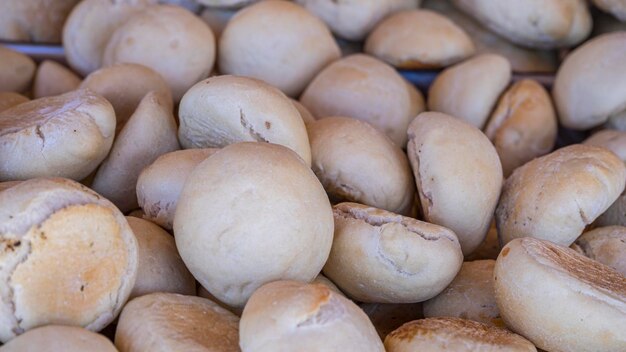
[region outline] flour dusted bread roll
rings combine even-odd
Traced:
[[[483,241],[488,231],[498,199],[503,181],[502,168],[496,150],[488,139],[481,131],[467,123],[451,116],[435,112],[426,112],[419,115],[411,124],[408,131],[409,141],[407,147],[408,154],[415,178],[423,215],[426,221],[449,228],[457,235],[464,255],[472,253]]]
[[[318,74],[301,96],[300,101],[306,107],[319,119],[330,116],[343,116],[358,119],[369,123],[387,135],[397,146],[404,147],[406,143],[406,131],[409,124],[417,114],[424,110],[424,100],[422,95],[415,87],[411,85],[389,65],[373,57],[361,54],[356,54],[344,58],[331,64]]]
[[[20,93],[25,92],[29,88],[35,72],[36,66],[33,60],[29,57],[23,54],[0,45],[0,91],[4,91]]]
[[[172,229],[176,207],[181,193],[185,183],[189,175],[198,164],[220,149],[215,148],[208,148],[204,149],[192,149],[182,150],[166,153],[160,156],[151,164],[142,170],[137,181],[137,187],[136,187],[138,203],[145,213],[145,218],[167,229]]]
[[[46,60],[39,64],[36,72],[33,85],[33,94],[34,98],[38,98],[63,94],[69,92],[78,88],[82,80],[73,72],[64,66],[54,61]]]
[[[63,40],[64,51],[68,62],[75,71],[85,76],[101,67],[103,54],[108,41],[114,31],[131,17],[145,9],[148,5],[156,3],[156,0],[84,0],[77,4],[68,17],[63,29]]]
[[[496,218],[500,240],[504,244],[516,238],[528,236],[551,241],[567,247],[582,233],[583,229],[605,211],[618,197],[624,189],[626,178],[626,168],[623,161],[606,149],[587,145],[572,145],[558,150],[552,153],[529,162],[516,170],[506,181],[496,212]]]
[[[277,89],[259,80],[243,77],[225,75],[212,77],[196,84],[186,93],[181,102],[179,110],[180,125],[178,134],[181,145],[185,148],[223,147],[229,144],[245,141],[266,142],[280,144],[292,149],[310,166],[311,153],[305,125],[297,109],[285,95]]]
[[[550,351],[622,351],[626,349],[626,335],[623,330],[626,325],[626,277],[606,266],[577,253],[569,248],[559,246],[551,242],[528,237],[514,240],[504,247],[496,263],[494,274],[495,295],[501,315],[508,327],[525,336],[539,348]]]
[[[124,308],[120,316],[115,336],[115,344],[120,352],[159,351],[201,351],[238,352],[238,328],[239,318],[211,301],[203,298],[169,293],[154,293],[131,300]]]
[[[298,96],[315,75],[327,65],[340,57],[340,51],[330,32],[323,22],[300,6],[287,1],[268,0],[252,5],[241,10],[229,21],[220,38],[219,47],[219,68],[222,73],[251,77],[262,80],[278,88],[288,95],[294,97]]]
[[[18,93],[12,92],[0,92],[0,112],[12,107],[31,100],[26,97]]]
[[[463,352],[486,352],[490,351],[523,352],[537,351],[534,345],[522,337],[504,329],[469,320],[450,317],[442,317],[417,320],[407,323],[390,333],[385,339],[385,347],[387,352],[409,352],[416,351],[433,352],[445,350]]]
[[[18,105],[0,113],[0,180],[13,180],[47,176],[59,176],[79,180],[84,178],[94,170],[106,156],[112,145],[115,127],[115,115],[112,107],[104,98],[88,90],[77,90],[63,95],[38,99]]]
[[[374,56],[396,67],[406,69],[421,69],[445,67],[458,62],[472,55],[475,50],[472,41],[466,33],[453,22],[445,17],[435,12],[426,10],[413,10],[400,12],[390,16],[379,23],[368,37],[365,46],[365,52]]]
[[[87,76],[80,85],[81,88],[88,88],[101,95],[109,101],[115,110],[117,125],[116,132],[120,131],[134,112],[142,100],[149,92],[154,91],[164,96],[165,99],[171,100],[171,92],[167,83],[162,76],[153,70],[143,65],[130,63],[121,63],[99,69]]]
[[[240,325],[240,339],[239,344],[243,352],[268,351],[361,351],[365,352],[374,351],[383,352],[384,348],[374,328],[365,313],[354,303],[321,284],[310,284],[294,281],[276,281],[262,286],[255,292],[246,306],[242,315]]]
[[[433,111],[445,113],[456,117],[468,122],[481,130],[486,122],[501,93],[505,90],[511,78],[511,66],[506,58],[493,54],[482,54],[450,67],[439,74],[429,88],[428,97],[428,108]]]
[[[408,216],[411,212],[415,193],[415,187],[408,159],[400,147],[395,145],[384,134],[365,122],[345,117],[328,117],[312,123],[307,126],[312,152],[312,168],[332,200],[357,202]]]
[[[134,284],[137,270],[137,243],[124,216],[108,201],[99,195],[74,181],[58,178],[43,178],[25,181],[0,193],[0,238],[2,242],[0,265],[0,341],[5,342],[26,331],[39,326],[51,324],[63,324],[81,326],[93,331],[98,331],[110,323],[118,314],[128,297]]]
[[[608,266],[614,269],[626,277],[626,227],[620,226],[608,226],[606,227],[599,227],[584,233],[572,244],[571,248],[579,253]]]
[[[426,300],[433,297],[445,289],[461,268],[463,257],[456,235],[446,228],[413,219],[382,210],[354,203],[341,203],[333,207],[335,231],[332,249],[324,268],[324,274],[332,280],[351,297],[361,302],[390,303],[412,303]]]
[[[0,348],[1,352],[56,352],[60,351],[69,352],[81,352],[85,351],[102,352],[118,352],[112,343],[104,336],[97,334],[85,329],[77,327],[58,325],[48,325],[27,331],[27,332],[15,338],[5,345]]]
[[[220,300],[232,306],[242,307],[254,290],[267,282],[282,279],[310,281],[319,273],[329,254],[333,235],[333,222],[331,206],[322,186],[307,165],[292,151],[282,146],[266,143],[238,143],[227,146],[198,165],[187,179],[178,203],[174,220],[174,229],[177,247],[186,265],[199,282]]]
[[[56,0],[52,1],[44,0],[5,0],[0,5],[0,40],[23,42],[52,43],[60,43],[63,25],[72,8],[80,1],[78,0]]]
[[[609,13],[621,21],[626,22],[626,2],[623,0],[592,0],[593,4],[604,11]]]
[[[498,34],[519,45],[535,48],[553,48],[574,46],[582,41],[589,35],[592,25],[592,19],[587,7],[587,2],[583,0],[556,0],[552,1],[534,0],[508,2],[504,1],[493,2],[489,0],[451,0],[458,8],[472,16],[482,24]]]
[[[626,115],[626,59],[626,32],[622,31],[596,37],[582,45],[568,55],[559,69],[556,76],[553,89],[553,96],[561,124],[568,128],[584,130],[601,124],[613,117]]]
[[[547,154],[552,150],[556,141],[558,124],[556,115],[549,94],[537,81],[525,79],[515,83],[502,95],[485,128],[485,133],[493,143],[499,155],[503,168],[504,177],[508,177],[514,169],[537,157]]]

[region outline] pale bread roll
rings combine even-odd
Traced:
[[[69,69],[54,61],[46,60],[39,64],[36,72],[33,85],[33,98],[38,98],[63,94],[69,92],[78,88],[81,83],[81,79]]]
[[[255,289],[268,282],[283,279],[310,281],[319,273],[327,258],[332,244],[333,222],[331,206],[322,186],[307,165],[292,151],[279,145],[247,142],[229,145],[199,164],[188,177],[178,203],[174,220],[174,230],[177,247],[186,265],[199,282],[220,300],[232,306],[242,307]]]
[[[93,331],[98,331],[113,321],[128,298],[134,284],[137,272],[137,243],[125,218],[114,205],[86,187],[71,180],[58,178],[41,178],[25,181],[0,193],[0,216],[1,221],[0,233],[2,258],[0,264],[0,341],[5,342],[35,327],[51,324],[61,324],[81,326]]]
[[[254,4],[239,11],[227,24],[220,37],[218,54],[220,71],[226,74],[252,77],[266,82],[276,87],[289,96],[297,97],[311,80],[327,65],[340,57],[340,51],[329,30],[323,22],[300,6],[287,1],[268,0]]]
[[[61,43],[61,35],[64,22],[72,9],[80,0],[4,0],[0,5],[0,40],[20,42],[24,42],[47,43],[52,44]]]
[[[150,92],[143,99],[116,139],[109,155],[103,162],[96,174],[91,187],[118,206],[122,212],[127,212],[138,207],[136,188],[138,177],[142,170],[162,154],[180,149],[176,135],[176,124],[172,112],[172,104],[170,97],[156,92]]]
[[[305,352],[322,351],[356,351],[367,352],[371,351],[384,352],[382,343],[370,321],[363,311],[354,303],[321,284],[310,284],[294,281],[276,281],[262,286],[256,290],[243,311],[240,324],[240,339],[239,344],[243,352],[270,351],[301,351]]]
[[[434,112],[426,112],[419,115],[411,124],[408,131],[409,141],[407,147],[408,154],[415,178],[421,206],[421,211],[426,221],[449,228],[457,235],[464,255],[469,255],[482,243],[489,229],[494,210],[497,204],[503,180],[502,169],[496,150],[488,139],[480,130],[461,120],[445,114]]]
[[[80,352],[86,351],[99,352],[118,352],[113,343],[104,336],[79,327],[66,326],[60,325],[50,325],[30,330],[23,334],[15,338],[5,345],[0,347],[0,351],[5,352]]]
[[[609,226],[605,227],[600,227],[584,233],[570,246],[579,253],[608,266],[614,269],[626,277],[626,227],[620,226]]]
[[[0,91],[21,93],[29,89],[32,80],[35,72],[36,66],[33,60],[29,57],[23,54],[0,45]]]
[[[239,318],[211,301],[203,298],[169,293],[154,293],[131,300],[124,308],[120,316],[115,336],[115,344],[120,352],[129,352],[152,351],[156,352],[177,351],[200,351],[233,352],[239,351],[238,342],[238,330]]]
[[[569,248],[559,246],[551,242],[528,237],[514,240],[505,246],[497,260],[494,273],[494,283],[496,300],[502,317],[508,327],[532,341],[539,348],[550,351],[626,351],[626,335],[623,330],[626,325],[626,277],[606,266],[577,253]]]
[[[12,107],[26,102],[30,100],[29,98],[18,93],[12,92],[0,92],[0,112],[1,112]]]
[[[0,180],[14,180],[50,176],[66,177],[76,180],[83,179],[93,171],[107,155],[113,142],[115,127],[115,116],[112,106],[102,97],[89,90],[77,90],[58,96],[41,98],[15,106],[0,113]]]
[[[596,146],[603,147],[611,151],[617,155],[620,159],[626,163],[626,132],[622,131],[614,130],[600,130],[592,135],[583,142],[583,144]]]

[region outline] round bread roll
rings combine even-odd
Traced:
[[[504,327],[500,317],[494,294],[493,284],[493,273],[495,264],[495,260],[477,260],[479,261],[464,262],[458,274],[446,289],[435,297],[423,303],[424,317],[456,317],[479,322],[495,326]]]
[[[370,321],[363,311],[354,303],[325,286],[320,284],[310,284],[294,281],[275,281],[262,286],[256,290],[245,307],[241,318],[239,344],[243,352],[270,351],[358,351],[367,352],[371,351],[384,352],[382,343]]]
[[[172,229],[176,207],[184,185],[189,175],[198,164],[219,150],[215,148],[208,148],[206,149],[192,149],[182,150],[166,153],[160,156],[151,164],[142,170],[137,180],[136,190],[138,203],[145,213],[145,219],[149,220],[167,229]]]
[[[620,226],[609,226],[605,227],[600,227],[588,232],[583,233],[572,245],[571,248],[583,255],[608,266],[614,269],[626,277],[626,227]]]
[[[407,147],[408,154],[415,178],[421,206],[421,211],[426,221],[449,228],[457,235],[464,255],[470,255],[483,241],[488,231],[498,199],[503,181],[502,168],[496,150],[486,136],[479,130],[467,123],[451,116],[435,112],[426,112],[419,115],[411,124],[408,131],[409,141]]]
[[[556,116],[549,93],[536,81],[528,79],[524,79],[515,83],[502,95],[485,128],[485,133],[493,143],[500,157],[504,176],[508,177],[514,169],[537,157],[547,154],[552,150],[556,142],[558,125]]]
[[[0,45],[0,91],[15,92],[20,93],[28,90],[34,75],[36,66],[33,60],[29,57],[23,54]]]
[[[413,9],[419,6],[421,0],[371,0],[349,1],[319,0],[296,0],[297,3],[303,6],[309,11],[324,21],[336,35],[345,39],[352,41],[362,41],[373,28],[384,18],[397,11],[404,10]]]
[[[315,75],[327,65],[340,57],[340,51],[330,32],[323,22],[303,8],[288,1],[269,0],[260,2],[245,8],[239,12],[229,21],[220,38],[219,47],[219,66],[221,73],[253,77],[264,81],[278,88],[290,96],[298,96]]]
[[[511,78],[511,66],[507,59],[501,56],[493,54],[482,54],[450,67],[436,77],[429,89],[428,96],[428,108],[433,111],[445,113],[459,118],[480,129],[484,126],[499,97],[508,85]]]
[[[583,231],[586,226],[591,223],[613,203],[624,189],[626,181],[626,168],[621,160],[611,152],[603,148],[585,145],[572,145],[560,149],[543,157],[531,161],[519,168],[506,180],[496,212],[496,219],[501,243],[505,244],[514,239],[527,236],[551,241],[563,246],[569,246]]]
[[[411,303],[423,301],[434,297],[446,288],[460,270],[464,258],[456,235],[446,228],[381,210],[354,203],[342,203],[333,207],[335,230],[331,252],[323,270],[325,274],[352,298],[362,302],[387,303]]]
[[[502,317],[508,327],[532,341],[539,348],[550,351],[626,351],[626,335],[623,330],[626,325],[626,277],[606,266],[566,248],[547,241],[527,237],[512,241],[504,247],[497,260],[494,272],[494,283],[496,300]]]
[[[487,0],[452,0],[454,5],[474,18],[479,22],[494,32],[519,45],[534,48],[554,48],[574,46],[584,40],[591,32],[592,20],[585,0],[556,0],[550,1],[536,0],[516,1],[512,3]]]
[[[159,226],[149,221],[134,217],[126,217],[129,224],[136,238],[138,247],[138,258],[137,279],[129,298],[137,297],[156,292],[167,292],[188,295],[196,295],[196,282],[194,278],[185,266],[176,248],[174,238]]]
[[[69,13],[79,0],[3,0],[0,13],[0,40],[22,42],[53,43],[61,43],[61,36],[63,25]]]
[[[392,304],[370,303],[362,303],[358,305],[369,317],[376,329],[380,338],[383,339],[391,332],[407,322],[414,320],[423,318],[422,303],[402,304]]]
[[[236,14],[237,10],[232,9],[216,8],[204,8],[201,13],[200,17],[210,28],[218,41],[221,35],[229,20]]]
[[[120,352],[128,352],[151,351],[157,352],[176,351],[201,351],[238,352],[238,330],[239,318],[233,314],[207,299],[170,293],[154,293],[134,299],[127,304],[121,314],[115,335],[115,344]]]
[[[603,147],[611,151],[617,155],[620,159],[626,163],[626,132],[622,131],[614,130],[602,130],[595,133],[584,141],[583,144],[595,146]]]
[[[504,329],[469,320],[451,317],[440,317],[412,321],[403,325],[389,334],[385,339],[385,347],[387,352],[402,352],[419,351],[430,352],[446,350],[460,352],[480,352],[484,351],[521,352],[537,351],[534,345],[523,337]]]
[[[261,81],[249,78],[233,76],[215,76],[200,82],[192,87],[185,95],[180,103],[179,112],[180,125],[178,135],[181,145],[185,148],[225,147],[230,144],[245,141],[267,142],[283,145],[294,150],[309,166],[311,162],[311,153],[306,128],[298,111],[287,97],[277,89]]]
[[[124,216],[108,201],[86,187],[67,179],[55,178],[46,179],[42,178],[25,181],[0,193],[0,243],[0,282],[0,341],[5,342],[35,327],[52,324],[61,324],[81,326],[93,331],[98,331],[110,323],[117,315],[128,298],[135,281],[137,270],[137,243]]]
[[[346,57],[331,64],[318,74],[301,96],[300,102],[306,107],[318,118],[333,116],[343,116],[355,118],[369,123],[387,135],[397,146],[404,147],[407,141],[406,132],[409,124],[417,114],[424,110],[424,100],[422,95],[415,87],[411,85],[389,65],[375,58],[365,55],[357,54]]]
[[[27,331],[27,332],[13,339],[8,343],[0,348],[1,352],[81,352],[85,351],[100,352],[117,352],[117,350],[111,342],[104,336],[79,327],[56,325],[48,325]]]
[[[77,90],[59,96],[42,98],[21,104],[0,113],[0,180],[17,180],[48,176],[66,177],[76,180],[83,179],[93,171],[107,155],[113,142],[115,126],[115,116],[112,106],[102,97],[88,90]]]
[[[622,0],[592,0],[593,4],[602,10],[609,13],[621,21],[626,22],[626,1]]]
[[[102,68],[90,74],[83,81],[80,86],[82,88],[88,88],[101,95],[111,103],[115,111],[117,122],[116,133],[120,131],[134,112],[141,101],[149,92],[154,91],[171,99],[171,92],[167,83],[157,72],[143,65],[128,63],[123,63],[107,67]]]
[[[73,72],[64,66],[54,61],[48,60],[44,60],[38,67],[35,76],[33,86],[33,94],[34,98],[38,98],[63,94],[69,92],[78,88],[81,83],[81,79]]]
[[[0,92],[0,112],[8,109],[12,107],[29,101],[30,99],[18,93],[12,92]]]
[[[404,69],[425,69],[446,67],[472,56],[475,50],[472,41],[466,33],[452,21],[443,16],[428,10],[413,10],[400,12],[390,16],[380,22],[368,37],[365,46],[365,52],[378,58],[396,67]]]
[[[69,65],[84,77],[102,66],[102,59],[106,45],[114,31],[131,17],[145,9],[148,5],[156,3],[156,0],[83,0],[76,5],[68,17],[63,28],[63,40],[64,52]]]
[[[312,153],[312,168],[332,200],[356,202],[408,216],[411,212],[415,193],[415,187],[408,159],[400,147],[395,145],[384,134],[365,122],[345,117],[328,117],[307,125]]]
[[[236,9],[258,1],[259,0],[194,0],[199,3],[210,8],[214,7],[219,8]]]
[[[148,166],[161,155],[179,149],[176,133],[176,123],[173,116],[170,97],[157,92],[150,92],[143,99],[116,139],[110,154],[103,162],[96,174],[91,186],[94,190],[113,202],[123,213],[139,207],[136,190],[138,177],[143,169]]]
[[[117,63],[135,63],[142,64],[158,72],[165,80],[171,89],[174,100],[179,101],[183,95],[192,85],[208,76],[212,69],[215,61],[215,38],[209,27],[195,15],[182,7],[171,5],[159,5],[150,7],[144,11],[132,17],[115,31],[108,42],[103,57],[103,65],[108,66]]]
[[[298,111],[305,125],[307,125],[316,121],[316,119],[308,109],[298,101],[293,99],[290,99],[291,101]]]
[[[307,165],[293,152],[282,146],[266,143],[238,143],[227,146],[198,165],[187,179],[177,206],[174,222],[174,229],[177,247],[185,263],[196,279],[218,299],[232,306],[239,307],[243,306],[255,289],[268,282],[283,279],[310,281],[321,271],[330,251],[333,235],[333,220],[331,206],[322,186]]]
[[[584,130],[602,124],[613,116],[626,115],[626,59],[626,32],[622,31],[599,36],[587,42],[568,55],[558,71],[554,82],[553,95],[561,124],[571,129]],[[602,64],[590,64],[598,61]]]

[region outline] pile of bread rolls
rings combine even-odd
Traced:
[[[0,40],[62,43],[66,61],[39,61],[0,45],[0,351],[244,351],[626,351],[626,21],[626,0],[544,0],[506,1],[478,0],[264,0],[63,0],[8,0],[0,3]],[[437,75],[428,90],[421,91],[405,79],[400,70],[429,70]],[[554,83],[549,87],[522,73],[553,73]],[[580,136],[573,143],[562,140],[564,132]]]

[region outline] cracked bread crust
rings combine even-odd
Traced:
[[[624,189],[626,178],[626,168],[623,161],[611,152],[603,148],[585,145],[572,145],[558,150],[541,158],[535,159],[515,170],[505,183],[496,212],[496,220],[501,243],[505,244],[516,238],[528,236],[551,241],[564,246],[569,246],[581,234],[585,227],[591,223],[615,201]]]
[[[454,278],[460,269],[463,257],[459,243],[455,234],[446,228],[413,219],[382,210],[354,203],[342,203],[334,206],[335,232],[332,249],[329,258],[324,267],[324,273],[352,298],[364,302],[391,303],[412,303],[426,300],[440,293]]]
[[[0,193],[0,282],[4,283],[0,288],[0,341],[5,342],[31,328],[49,324],[60,324],[81,326],[94,331],[102,329],[116,317],[129,295],[135,281],[137,266],[137,248],[136,241],[127,222],[119,211],[108,201],[86,187],[67,179],[51,178],[25,181]]]

